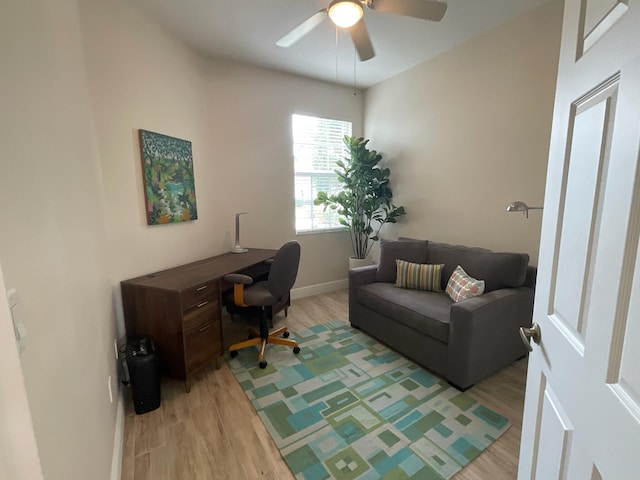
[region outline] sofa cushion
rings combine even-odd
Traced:
[[[382,239],[380,245],[380,259],[378,271],[376,274],[376,281],[383,282],[395,282],[396,278],[396,265],[395,261],[398,259],[414,263],[425,263],[428,246],[428,241],[424,240],[398,241],[390,241]]]
[[[485,282],[471,277],[459,266],[456,267],[447,284],[446,292],[453,301],[457,303],[466,299],[481,295],[484,291],[485,287]]]
[[[429,264],[420,264],[408,262],[401,260],[396,260],[396,264],[397,274],[395,284],[396,287],[430,291],[441,291],[441,272],[444,264],[433,265]]]
[[[449,333],[450,311],[451,306],[454,302],[443,292],[431,292],[396,288],[392,284],[384,282],[375,282],[358,288],[357,297],[358,302],[371,309],[391,318],[388,328],[392,329],[394,320],[419,332],[427,335],[448,344]]]
[[[455,269],[459,265],[472,277],[485,280],[485,293],[502,288],[515,288],[523,285],[526,277],[529,258],[527,254],[493,252],[486,249],[439,243],[429,242],[426,263],[434,264],[445,263],[442,273],[443,282],[446,283]]]

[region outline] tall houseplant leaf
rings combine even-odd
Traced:
[[[406,214],[404,207],[392,204],[392,191],[389,185],[390,170],[387,168],[381,169],[378,165],[382,158],[378,152],[367,148],[368,139],[345,136],[344,141],[348,155],[342,160],[336,162],[337,168],[335,172],[343,190],[333,193],[319,192],[313,204],[337,210],[340,223],[349,228],[354,258],[363,259],[368,256],[374,243],[379,240],[379,232],[385,223],[396,223],[397,219]]]

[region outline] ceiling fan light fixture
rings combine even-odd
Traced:
[[[359,0],[333,0],[328,9],[328,14],[331,19],[338,27],[345,28],[353,27],[363,16],[363,9]]]

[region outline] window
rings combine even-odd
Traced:
[[[344,135],[352,135],[352,126],[351,122],[293,114],[292,119],[295,183],[296,232],[303,232],[327,230],[341,228],[336,211],[328,208],[325,212],[323,206],[315,206],[313,203],[318,191],[335,192],[340,190],[341,186],[335,173],[336,162],[345,157]]]

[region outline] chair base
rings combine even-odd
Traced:
[[[252,328],[248,329],[250,339],[233,344],[228,348],[231,355],[237,354],[237,350],[253,346],[260,345],[260,348],[258,358],[260,368],[264,368],[268,365],[264,358],[264,354],[267,344],[275,344],[287,346],[292,348],[295,354],[299,353],[300,349],[298,344],[296,341],[285,338],[280,338],[280,334],[288,337],[288,327],[282,327],[268,333],[266,336],[261,336],[260,332]]]

